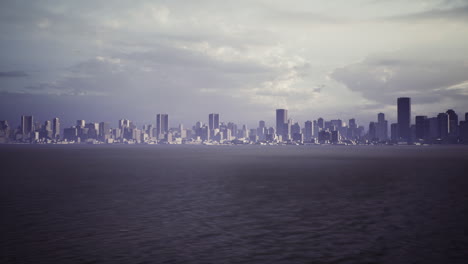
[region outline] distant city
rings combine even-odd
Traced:
[[[208,123],[198,122],[190,128],[185,128],[182,123],[175,127],[169,127],[169,114],[157,114],[155,124],[146,124],[139,128],[130,120],[122,119],[118,121],[118,127],[112,128],[108,122],[88,123],[84,120],[77,120],[76,125],[61,130],[60,119],[47,120],[42,124],[35,121],[33,116],[21,116],[21,124],[16,128],[11,128],[7,120],[0,121],[0,143],[68,144],[197,144],[212,145],[227,144],[291,145],[326,144],[344,145],[407,144],[419,145],[428,144],[468,144],[468,113],[464,113],[464,120],[459,121],[457,113],[450,109],[445,112],[439,113],[436,117],[416,116],[412,124],[411,119],[411,98],[403,97],[397,99],[397,122],[389,126],[384,113],[377,113],[377,121],[368,123],[368,129],[361,125],[353,118],[346,123],[339,119],[326,121],[322,118],[305,121],[303,126],[288,118],[288,109],[276,109],[276,122],[275,127],[268,127],[263,120],[259,121],[257,128],[248,129],[246,125],[239,126],[231,122],[220,122],[220,115],[216,113],[208,114]]]

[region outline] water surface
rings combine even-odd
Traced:
[[[460,146],[447,147],[355,146],[147,146],[69,145],[65,146],[1,145],[0,149],[1,263],[465,263],[468,256],[468,148]]]

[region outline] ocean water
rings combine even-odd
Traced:
[[[468,148],[461,146],[355,146],[351,147],[333,146],[146,146],[73,145],[68,146],[0,145],[0,263],[468,263]]]

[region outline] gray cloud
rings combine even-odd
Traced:
[[[425,11],[407,14],[400,15],[384,18],[384,20],[396,21],[413,22],[427,20],[461,20],[468,21],[468,6],[465,2],[465,5],[446,8],[438,8]]]
[[[103,0],[65,2],[51,0],[17,1],[3,1],[0,11],[0,42],[2,49],[0,56],[0,69],[22,69],[28,78],[1,78],[0,90],[19,95],[0,95],[17,101],[17,108],[27,108],[27,100],[42,100],[52,104],[38,104],[52,112],[65,108],[56,100],[65,100],[77,108],[84,104],[90,110],[115,112],[116,117],[126,111],[132,118],[149,117],[156,111],[170,112],[173,117],[189,116],[193,120],[207,112],[218,111],[252,121],[270,113],[276,107],[287,107],[298,116],[308,117],[368,108],[394,102],[394,96],[409,95],[417,97],[420,102],[434,102],[442,98],[461,101],[465,94],[466,58],[461,54],[468,54],[467,45],[466,1],[447,0],[419,1],[341,1],[295,0],[287,3],[282,1],[243,0],[228,3],[212,0],[188,1],[115,1],[111,4]],[[398,48],[424,51],[395,54],[383,53]],[[427,45],[437,46],[437,50],[425,49]],[[358,64],[351,63],[366,57],[369,58]],[[456,48],[451,48],[454,42],[461,44]],[[117,114],[112,107],[122,111]]]
[[[461,57],[459,59],[443,58],[444,54],[440,54],[434,58],[418,56],[418,52],[413,51],[409,52],[399,52],[381,54],[371,56],[358,63],[339,68],[332,72],[330,76],[334,79],[344,84],[351,90],[361,93],[363,97],[379,103],[390,104],[394,104],[395,98],[402,96],[409,96],[417,99],[415,101],[422,104],[439,102],[446,97],[454,101],[462,101],[468,99],[467,94],[463,87],[456,89],[452,87],[468,81],[468,59]]]
[[[22,71],[8,71],[6,72],[0,72],[0,78],[19,77],[27,77],[28,75],[28,74]]]

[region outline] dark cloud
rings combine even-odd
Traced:
[[[54,114],[70,105],[77,113],[95,109],[96,116],[110,109],[116,109],[114,118],[128,112],[128,118],[152,119],[154,113],[159,111],[170,112],[172,117],[183,116],[194,120],[208,112],[217,111],[231,114],[247,120],[255,120],[276,107],[285,107],[305,115],[307,111],[322,112],[340,111],[354,108],[363,98],[326,77],[328,73],[339,65],[344,65],[375,52],[413,45],[424,48],[429,42],[444,49],[453,42],[462,43],[450,60],[433,56],[444,52],[427,51],[419,59],[410,54],[372,56],[363,62],[335,70],[331,76],[348,87],[377,102],[392,103],[395,96],[404,95],[418,96],[423,102],[434,102],[438,97],[451,98],[464,98],[463,78],[466,74],[466,59],[457,58],[466,53],[466,21],[457,20],[456,23],[414,23],[419,26],[414,30],[406,21],[435,19],[463,19],[466,9],[462,0],[446,0],[447,6],[437,6],[438,0],[426,1],[427,5],[412,4],[412,9],[402,0],[394,4],[368,7],[361,1],[323,4],[318,1],[296,0],[292,2],[241,0],[229,3],[212,0],[188,1],[177,0],[169,1],[145,0],[134,2],[122,1],[88,0],[69,2],[53,0],[5,0],[0,9],[0,43],[3,49],[0,55],[0,70],[20,69],[29,74],[28,78],[1,78],[0,90],[18,94],[3,96],[2,100],[16,100],[16,108],[27,109],[31,102]],[[377,19],[390,14],[401,14],[384,21]],[[404,13],[428,8],[433,10],[412,14]],[[72,110],[66,112],[73,116]]]
[[[7,72],[0,72],[0,78],[19,77],[27,77],[28,75],[28,74],[22,71],[9,71]]]
[[[353,64],[334,70],[331,75],[332,78],[346,85],[349,89],[361,93],[363,97],[378,102],[386,104],[393,104],[396,97],[407,96],[417,98],[417,102],[422,103],[434,103],[446,98],[450,98],[454,100],[459,100],[468,99],[465,91],[461,89],[450,89],[450,87],[464,82],[468,80],[468,65],[466,61],[462,59],[457,60],[437,58],[425,58],[414,56],[414,53],[396,52],[371,56],[359,63]]]
[[[414,22],[420,20],[468,20],[468,5],[464,4],[466,5],[453,7],[445,9],[433,9],[426,11],[408,14],[403,15],[399,15],[386,18],[384,20],[397,21],[401,21]]]

